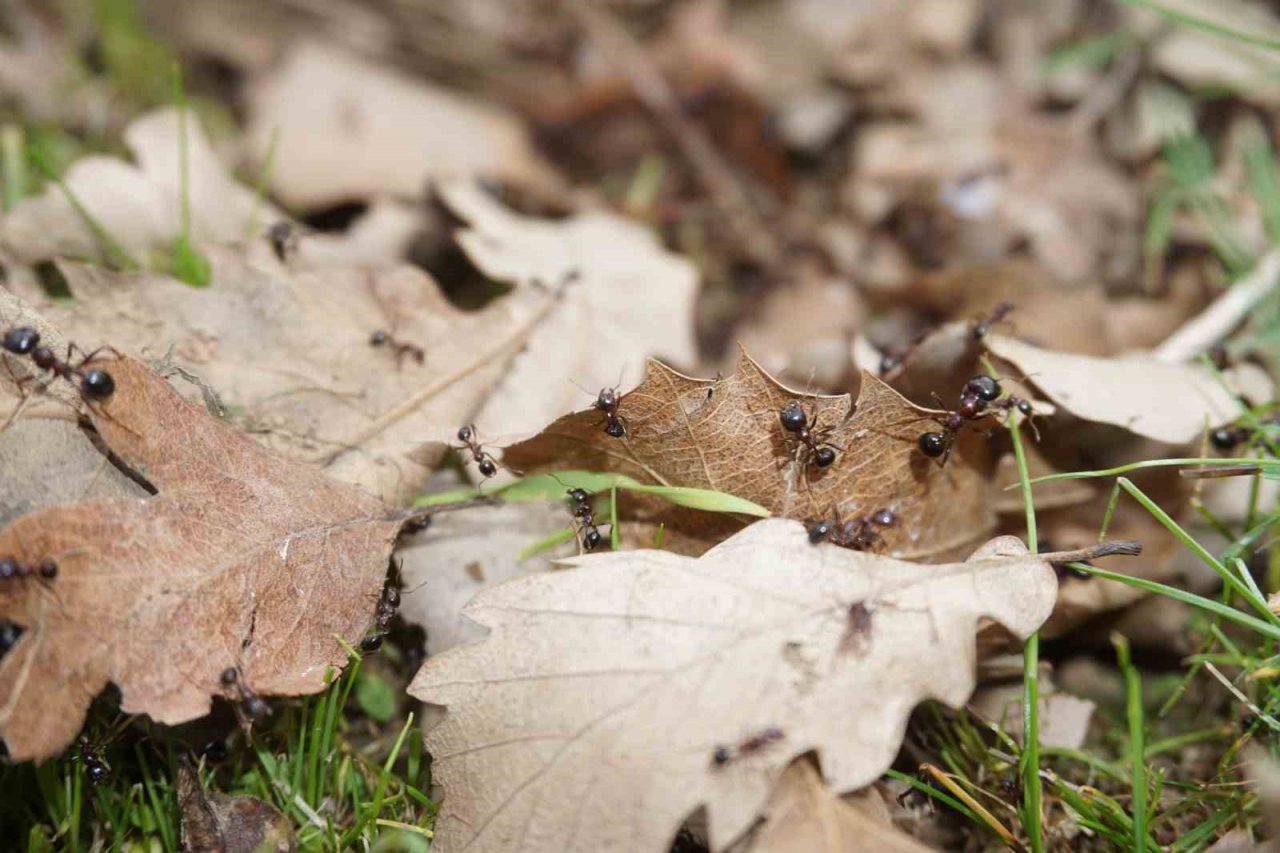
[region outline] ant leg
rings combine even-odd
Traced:
[[[107,352],[117,358],[123,358],[123,354],[111,345],[103,345],[90,352],[85,355],[76,363],[75,368],[78,369],[87,363],[92,362],[101,352]],[[67,361],[69,362],[74,350],[79,352],[79,348],[73,343],[68,343]]]

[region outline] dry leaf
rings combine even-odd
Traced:
[[[469,224],[455,236],[472,261],[489,277],[525,289],[538,286],[559,288],[559,299],[540,324],[475,419],[483,436],[528,435],[590,398],[580,389],[630,385],[639,378],[646,357],[657,354],[680,364],[693,364],[698,359],[692,318],[698,291],[698,275],[691,261],[664,250],[651,230],[608,213],[586,213],[558,221],[533,219],[510,212],[471,182],[453,182],[440,187],[440,194],[453,213]]]
[[[451,514],[434,519],[429,529],[397,552],[403,589],[400,615],[408,621],[423,626],[427,637],[427,653],[433,657],[455,646],[480,640],[486,633],[462,614],[465,604],[486,587],[518,576],[550,569],[553,560],[575,554],[573,541],[524,560],[518,559],[522,550],[569,525],[571,516],[563,505],[543,503],[511,503],[489,508],[482,512]]]
[[[51,581],[19,580],[0,586],[0,616],[28,629],[0,665],[0,731],[14,760],[44,758],[61,752],[79,730],[91,700],[111,682],[120,688],[122,710],[172,725],[208,714],[212,696],[224,695],[219,674],[238,665],[249,688],[260,694],[307,694],[323,689],[327,669],[344,665],[348,654],[334,636],[354,644],[371,624],[399,522],[379,500],[267,450],[188,403],[140,362],[123,357],[100,361],[117,383],[114,395],[89,407],[88,414],[107,445],[160,492],[154,498],[105,500],[47,509],[23,516],[0,532],[0,554],[31,564],[50,557],[58,561],[59,575]]]
[[[384,195],[419,198],[429,180],[451,177],[495,177],[541,186],[555,182],[550,169],[534,150],[520,121],[500,109],[413,79],[322,42],[304,40],[293,45],[278,72],[259,82],[250,94],[248,141],[258,160],[264,161],[277,137],[270,179],[271,193],[291,208],[314,208]]]
[[[810,543],[801,524],[775,519],[758,522],[695,560],[653,550],[576,558],[570,570],[524,577],[480,593],[465,613],[492,631],[487,640],[428,660],[409,689],[419,700],[447,706],[446,720],[426,734],[435,776],[447,791],[435,835],[442,851],[665,851],[684,817],[706,804],[712,850],[721,850],[749,826],[787,764],[798,754],[816,749],[832,790],[849,791],[873,782],[894,759],[912,706],[929,697],[957,706],[974,687],[975,635],[981,617],[992,617],[1021,638],[1035,630],[1052,609],[1056,585],[1053,572],[1011,537],[989,541],[965,563],[924,566]],[[718,767],[711,758],[717,745],[731,745],[776,726],[782,738]]]
[[[832,793],[823,782],[819,773],[810,761],[800,760],[793,763],[783,774],[765,811],[765,822],[746,851],[750,853],[857,853],[861,851],[885,851],[889,853],[926,853],[930,848],[895,828],[889,820],[878,820]]]
[[[1054,690],[1052,682],[1045,678],[1041,684],[1039,701],[1040,723],[1039,741],[1042,746],[1069,749],[1077,749],[1083,745],[1091,718],[1096,706],[1094,702]],[[1002,729],[1018,742],[1022,740],[1022,730],[1023,688],[1021,684],[1009,684],[982,688],[974,695],[969,705],[987,720],[1001,724]]]
[[[1255,385],[1250,376],[1261,371],[1248,364],[1224,372],[1225,386],[1210,369],[1200,365],[1165,364],[1145,356],[1133,355],[1110,359],[1043,350],[1004,336],[990,334],[985,341],[990,352],[1011,363],[1058,406],[1084,420],[1117,426],[1142,436],[1170,444],[1188,443],[1202,435],[1206,427],[1231,422],[1241,414],[1243,407],[1231,389],[1240,379]]]
[[[182,229],[180,159],[183,148],[178,109],[163,109],[134,120],[125,133],[125,141],[138,162],[136,166],[112,157],[94,155],[75,162],[64,176],[65,186],[111,237],[141,262],[155,249],[168,249]],[[190,206],[192,241],[200,243],[232,242],[244,239],[256,216],[264,224],[280,216],[274,208],[258,199],[254,192],[234,182],[218,160],[194,115],[187,115],[185,148],[188,159],[187,196]],[[41,195],[21,200],[0,219],[0,244],[8,257],[22,263],[33,263],[59,257],[106,258],[98,237],[61,188],[50,184]]]
[[[176,786],[181,813],[182,849],[188,853],[291,853],[297,849],[291,820],[272,805],[252,796],[230,796],[216,792],[206,793],[202,790],[199,776],[185,755],[179,759]]]
[[[240,427],[261,437],[269,446],[299,458],[327,462],[330,475],[365,487],[394,504],[413,498],[439,455],[420,451],[428,440],[451,440],[459,425],[468,422],[502,374],[507,360],[555,302],[555,293],[521,288],[475,313],[456,310],[422,270],[406,265],[371,270],[344,267],[310,271],[280,265],[261,240],[249,256],[216,246],[208,251],[213,273],[211,286],[198,290],[162,274],[117,274],[98,267],[66,263],[60,265],[75,300],[43,303],[39,309],[82,345],[95,344],[105,319],[109,317],[113,344],[124,351],[161,358],[172,349],[172,362],[200,375],[222,395]],[[369,344],[370,334],[379,328],[426,350],[425,366]]]
[[[643,383],[622,397],[619,409],[628,434],[622,439],[605,434],[598,411],[590,410],[561,417],[534,438],[505,449],[504,462],[524,472],[570,468],[621,472],[643,481],[720,490],[758,503],[788,518],[829,518],[838,506],[843,517],[889,508],[897,512],[899,524],[884,531],[886,551],[905,556],[936,555],[976,542],[994,521],[986,496],[992,464],[988,442],[971,429],[964,429],[945,468],[918,450],[919,434],[940,429],[929,411],[914,406],[870,374],[864,374],[856,409],[848,396],[810,396],[782,387],[743,352],[732,376],[710,380],[693,379],[651,360]],[[815,424],[834,427],[829,440],[842,448],[830,468],[802,467],[779,421],[779,410],[791,400],[802,400]]]

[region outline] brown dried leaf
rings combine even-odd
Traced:
[[[772,518],[756,523],[697,559],[650,551],[579,557],[569,570],[521,578],[482,592],[467,608],[467,615],[492,630],[487,640],[428,660],[410,688],[412,696],[448,707],[447,717],[425,737],[446,795],[435,838],[442,851],[664,851],[686,815],[706,804],[711,848],[719,851],[749,826],[792,757],[816,749],[833,791],[865,787],[893,762],[912,706],[928,696],[956,706],[973,691],[978,620],[989,616],[1024,638],[1051,612],[1057,583],[1051,570],[1011,537],[990,541],[964,563],[927,566],[812,544],[799,524]],[[782,739],[717,768],[711,760],[715,746],[734,744],[773,725],[783,730]],[[850,606],[861,603],[866,613],[851,625]]]
[[[992,465],[988,443],[972,430],[963,430],[948,464],[941,468],[917,448],[919,434],[939,428],[930,411],[914,406],[870,374],[865,374],[856,410],[849,396],[807,396],[779,384],[743,352],[732,375],[714,380],[691,379],[652,359],[643,383],[622,397],[619,410],[629,434],[622,440],[605,435],[597,410],[580,411],[560,418],[535,437],[506,449],[503,462],[523,472],[571,468],[621,472],[647,482],[719,490],[751,500],[787,518],[829,517],[838,505],[843,517],[891,507],[899,516],[899,525],[884,531],[886,549],[901,556],[937,555],[977,541],[994,522],[986,497]],[[794,399],[802,400],[817,424],[834,427],[829,440],[843,448],[832,467],[802,472],[779,421],[779,408]]]
[[[210,287],[197,289],[163,274],[123,274],[88,265],[64,263],[60,266],[75,300],[42,303],[40,310],[83,347],[97,343],[105,316],[110,318],[113,344],[124,351],[160,359],[170,352],[173,363],[197,374],[219,391],[238,425],[275,449],[304,460],[326,462],[329,474],[368,489],[392,504],[414,497],[439,454],[420,454],[425,441],[452,439],[459,425],[468,421],[502,375],[508,359],[555,304],[555,294],[523,287],[476,313],[455,309],[431,279],[408,264],[371,270],[349,267],[306,271],[279,264],[263,244],[249,255],[216,246],[208,250],[214,278]],[[426,352],[425,366],[368,343],[376,329],[388,329],[400,340],[421,346]]]
[[[324,688],[326,670],[344,665],[348,655],[335,636],[354,643],[371,624],[399,521],[375,498],[271,452],[187,402],[139,361],[123,357],[100,362],[116,380],[116,393],[87,412],[107,445],[160,492],[150,500],[116,499],[46,509],[20,518],[0,533],[0,553],[30,563],[50,556],[59,562],[59,575],[51,581],[18,580],[0,587],[0,616],[27,628],[16,647],[0,661],[0,733],[17,760],[54,756],[73,739],[93,698],[111,682],[120,688],[122,709],[173,725],[208,713],[212,697],[223,693],[218,677],[228,666],[240,666],[245,683],[259,694],[307,694]]]
[[[800,760],[788,767],[773,793],[765,814],[766,821],[747,850],[751,853],[854,853],[858,851],[885,851],[889,853],[925,853],[931,849],[894,827],[889,819],[877,820],[868,808],[860,808],[833,794],[825,785],[819,773],[810,761]]]
[[[1171,444],[1187,443],[1202,435],[1206,427],[1231,422],[1241,414],[1241,404],[1230,388],[1241,380],[1249,382],[1251,375],[1261,372],[1247,363],[1224,373],[1225,385],[1204,365],[1165,364],[1148,356],[1136,355],[1108,359],[1039,349],[1014,339],[991,334],[985,339],[989,351],[1016,366],[1034,385],[1065,410],[1085,420],[1117,426],[1144,437]]]

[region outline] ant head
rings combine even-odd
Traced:
[[[107,371],[99,368],[92,368],[82,375],[82,391],[88,397],[95,400],[102,400],[112,395],[115,389],[115,381]]]
[[[611,387],[605,387],[600,390],[595,403],[595,407],[602,410],[611,410],[616,408],[619,404],[619,396],[615,388]]]
[[[576,503],[583,503],[587,501],[590,496],[588,492],[581,488],[574,488],[567,491],[571,500]]]
[[[29,327],[18,327],[6,331],[0,344],[6,350],[17,355],[28,355],[36,348],[40,340],[40,336],[36,329]]]
[[[456,436],[458,440],[464,443],[468,443],[472,440],[473,434],[473,428],[470,426],[464,426],[458,429]]]
[[[937,458],[943,455],[947,448],[947,438],[945,434],[940,432],[925,432],[919,436],[917,444],[920,450],[927,456],[933,458]]]
[[[1022,414],[1027,417],[1030,417],[1034,412],[1031,402],[1025,399],[1020,399],[1016,404],[1016,409]]]
[[[234,667],[228,667],[220,674],[220,682],[224,688],[229,688],[235,685],[239,678],[238,670]]]
[[[727,764],[731,757],[731,753],[728,747],[722,745],[715,747],[713,754],[713,762],[717,765],[722,765]]]
[[[1239,438],[1235,429],[1225,427],[1213,430],[1210,434],[1210,442],[1215,449],[1226,451],[1233,449],[1239,444]]]
[[[807,416],[799,401],[792,400],[782,407],[779,413],[781,425],[789,432],[800,432],[807,424]]]
[[[381,346],[386,344],[389,338],[388,333],[384,330],[376,330],[369,336],[369,343],[374,346]]]
[[[832,522],[824,520],[813,520],[811,519],[806,521],[806,528],[808,533],[808,537],[811,543],[816,544],[822,541],[828,537],[832,530]]]
[[[382,601],[389,607],[393,609],[398,608],[401,602],[401,597],[400,590],[395,586],[390,585],[384,588],[382,595]]]

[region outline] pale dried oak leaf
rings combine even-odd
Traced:
[[[1130,355],[1107,359],[1041,349],[1002,335],[989,335],[985,340],[988,351],[1012,364],[1054,403],[1083,420],[1117,426],[1144,437],[1171,444],[1189,443],[1202,435],[1206,428],[1230,422],[1241,415],[1243,408],[1235,394],[1247,388],[1255,404],[1266,402],[1271,395],[1269,382],[1259,383],[1260,369],[1247,363],[1223,372],[1223,382],[1210,369],[1198,364],[1167,364],[1143,355]],[[1260,391],[1266,399],[1256,398]]]
[[[689,378],[652,359],[642,384],[622,397],[619,410],[628,434],[622,439],[605,434],[599,411],[587,410],[561,417],[535,437],[505,449],[503,459],[510,467],[527,473],[568,468],[621,472],[645,482],[714,489],[758,502],[776,515],[791,518],[830,518],[836,507],[843,518],[889,508],[899,514],[897,526],[883,530],[885,551],[909,558],[943,554],[978,541],[994,522],[988,494],[993,465],[988,441],[973,429],[964,429],[945,468],[918,450],[919,434],[940,429],[931,411],[913,405],[875,377],[864,373],[856,409],[849,396],[806,395],[781,385],[743,352],[732,375],[711,380]],[[827,469],[799,465],[795,444],[779,422],[779,410],[791,400],[800,400],[820,428],[833,427],[828,439],[842,448]]]
[[[1022,638],[1036,629],[1052,610],[1056,587],[1054,572],[1010,536],[990,541],[963,564],[921,565],[810,543],[801,524],[771,518],[758,522],[695,560],[656,550],[578,557],[563,571],[517,579],[480,593],[465,612],[491,631],[487,640],[428,660],[409,689],[418,699],[448,707],[445,720],[425,736],[445,798],[435,837],[442,851],[612,851],[631,853],[666,851],[683,818],[705,804],[712,850],[720,850],[749,827],[792,757],[816,749],[832,790],[844,792],[868,785],[893,762],[913,705],[930,697],[957,706],[973,692],[978,622],[989,616]],[[783,730],[783,738],[718,768],[711,759],[717,745],[732,745],[773,725]],[[863,618],[850,619],[852,605],[861,605]]]
[[[260,694],[304,695],[324,689],[327,669],[344,666],[348,654],[336,638],[356,643],[371,624],[400,520],[380,500],[266,449],[187,402],[140,362],[124,357],[99,362],[116,380],[115,394],[87,410],[107,446],[159,490],[151,499],[104,500],[48,509],[22,517],[0,532],[0,554],[32,563],[53,556],[60,572],[52,582],[12,581],[0,587],[0,616],[26,628],[17,646],[0,661],[0,730],[12,759],[38,759],[56,755],[76,736],[91,700],[111,682],[120,688],[122,709],[173,725],[208,713],[212,696],[223,695],[219,677],[228,666],[240,666],[245,684]]]

